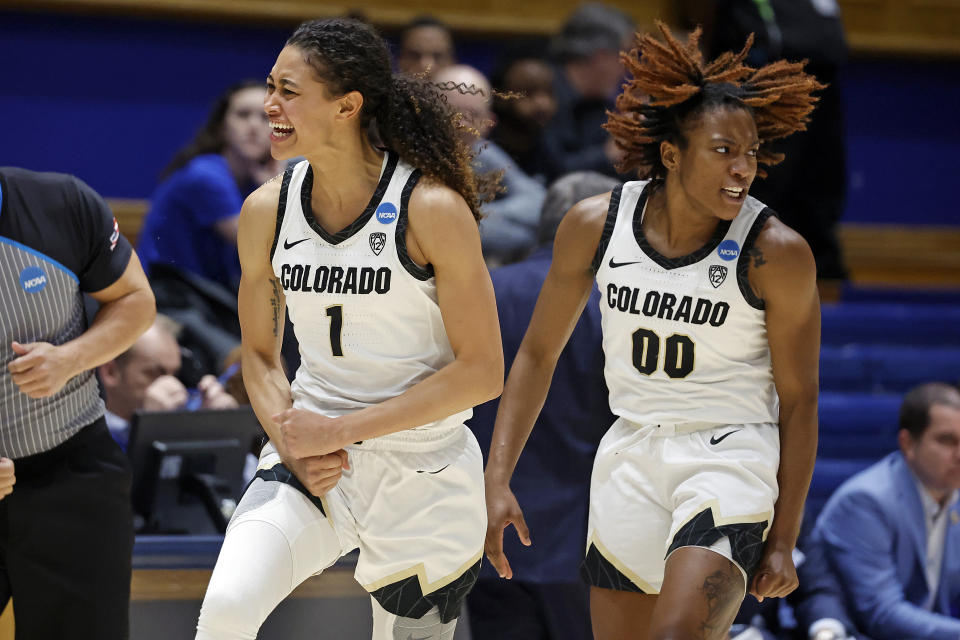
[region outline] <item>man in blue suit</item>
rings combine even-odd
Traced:
[[[839,578],[858,628],[878,640],[957,640],[960,636],[960,620],[956,618],[960,604],[960,511],[956,502],[960,485],[960,391],[946,384],[927,383],[908,392],[900,410],[899,450],[845,482],[828,501],[817,522],[813,536],[814,544],[822,544],[829,562]]]
[[[603,371],[598,291],[594,291],[557,364],[552,385],[536,426],[515,469],[511,487],[522,505],[535,545],[523,547],[515,535],[504,536],[504,548],[515,575],[510,581],[500,579],[489,563],[484,563],[479,580],[467,599],[473,640],[581,640],[592,636],[588,605],[588,588],[579,579],[578,569],[585,549],[591,468],[597,447],[615,417],[610,413]],[[611,190],[617,183],[614,179],[592,172],[577,172],[558,179],[548,190],[541,212],[538,234],[539,247],[526,260],[494,270],[492,276],[498,306],[505,360],[509,368],[528,326],[538,294],[550,268],[554,235],[565,212],[579,200]],[[498,404],[495,400],[476,407],[470,424],[487,459]]]

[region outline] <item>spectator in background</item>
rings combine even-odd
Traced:
[[[756,41],[747,62],[756,67],[780,58],[792,60],[808,59],[807,70],[827,87],[819,93],[819,103],[805,131],[778,142],[773,149],[786,155],[784,162],[771,168],[767,178],[755,184],[752,194],[775,210],[783,221],[806,239],[814,253],[819,279],[840,280],[847,276],[836,228],[846,204],[847,173],[843,107],[840,87],[842,70],[848,54],[837,0],[685,0],[681,3],[688,26],[704,25],[704,50],[711,58],[727,50],[739,50],[748,34],[755,33]]]
[[[239,281],[240,269],[236,245],[239,212],[244,198],[255,188],[281,171],[280,164],[269,155],[270,130],[263,106],[265,92],[263,81],[249,80],[230,87],[216,101],[205,124],[190,143],[180,150],[163,172],[163,181],[155,192],[139,238],[138,248],[148,275],[153,281],[159,264],[168,265],[215,283],[235,293]]]
[[[497,121],[490,135],[490,140],[495,143],[509,155],[525,173],[545,184],[548,176],[557,175],[556,160],[545,148],[544,131],[557,112],[557,102],[554,92],[555,73],[553,67],[542,57],[536,53],[529,51],[511,53],[499,62],[491,78],[493,86],[508,96],[493,95],[493,110]]]
[[[489,563],[484,563],[478,583],[467,599],[473,640],[579,640],[592,637],[588,604],[589,590],[577,575],[585,544],[590,476],[594,454],[607,425],[612,421],[604,380],[598,293],[595,289],[558,362],[544,408],[514,473],[512,486],[518,499],[529,506],[524,515],[542,538],[531,548],[521,547],[516,538],[503,541],[514,570],[514,579],[502,581]],[[578,201],[611,190],[617,183],[613,178],[592,172],[580,172],[559,178],[548,190],[540,215],[537,235],[538,249],[522,262],[492,271],[506,365],[511,365],[532,315],[536,299],[550,266],[553,238],[564,213]],[[476,407],[470,424],[487,457],[498,403],[497,399]]]
[[[399,39],[400,47],[397,63],[400,72],[410,75],[424,74],[428,77],[432,77],[438,71],[455,63],[456,59],[452,33],[446,24],[434,17],[425,15],[415,18],[402,29]]]
[[[557,112],[545,132],[547,151],[556,161],[555,170],[561,174],[577,170],[593,170],[613,176],[617,175],[614,166],[621,154],[610,136],[601,126],[607,122],[607,111],[615,108],[614,101],[625,73],[619,58],[619,51],[629,48],[634,34],[634,21],[620,10],[598,3],[588,3],[580,6],[568,19],[560,32],[551,42],[551,53],[559,64],[555,84]]]
[[[105,394],[107,425],[115,440],[125,449],[129,438],[129,424],[135,411],[170,411],[190,408],[228,409],[239,406],[233,397],[226,393],[222,384],[213,375],[205,375],[199,380],[195,389],[189,389],[176,377],[181,373],[182,363],[181,351],[176,339],[177,327],[170,319],[160,315],[146,332],[139,337],[129,349],[99,367],[98,371]]]
[[[539,211],[545,195],[545,187],[524,173],[502,149],[486,138],[493,124],[494,116],[490,108],[492,91],[487,79],[477,69],[464,65],[454,65],[442,69],[433,76],[433,80],[445,94],[448,102],[462,117],[459,130],[462,139],[475,152],[474,167],[479,175],[503,171],[501,182],[503,189],[494,200],[483,205],[484,218],[479,222],[484,256],[488,263],[502,264],[517,259],[535,246]]]
[[[822,546],[847,595],[858,627],[877,640],[900,640],[919,637],[928,640],[955,640],[960,634],[960,519],[957,501],[960,484],[960,391],[944,383],[927,383],[907,392],[900,410],[899,450],[843,483],[825,505],[814,530],[813,542]]]
[[[236,243],[239,211],[243,200],[252,190],[281,171],[281,165],[269,155],[269,127],[263,109],[264,90],[263,81],[243,81],[226,90],[215,103],[204,126],[191,142],[179,152],[164,171],[164,180],[155,192],[140,235],[138,246],[156,298],[158,310],[172,318],[184,329],[179,341],[191,349],[206,372],[217,371],[226,356],[240,341],[236,296],[240,273]]]

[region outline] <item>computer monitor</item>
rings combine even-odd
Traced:
[[[243,472],[248,454],[257,454],[266,436],[250,406],[236,409],[158,412],[138,412],[132,417],[128,453],[133,471],[132,499],[134,512],[138,520],[138,532],[184,534],[224,533],[230,515],[244,488]]]

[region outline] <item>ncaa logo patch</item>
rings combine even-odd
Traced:
[[[378,221],[384,224],[389,224],[395,221],[397,218],[398,211],[396,206],[392,203],[388,202],[382,202],[376,210],[375,214]]]
[[[724,240],[718,247],[717,252],[720,258],[727,261],[735,260],[740,255],[740,248],[737,242],[733,240]]]
[[[386,236],[385,232],[372,232],[369,237],[369,245],[375,255],[380,255],[380,254],[385,246]]]
[[[45,272],[40,268],[36,266],[29,266],[22,270],[20,274],[20,284],[24,291],[28,293],[37,293],[43,290],[46,286],[48,281]]]
[[[708,272],[710,282],[714,288],[718,288],[726,279],[728,272],[728,268],[721,265],[710,265]]]

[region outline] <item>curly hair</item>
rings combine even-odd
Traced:
[[[825,88],[811,75],[803,71],[806,61],[796,63],[780,60],[756,69],[743,64],[753,42],[752,33],[739,53],[727,52],[706,63],[697,45],[702,31],[697,28],[684,43],[679,42],[661,21],[656,26],[663,37],[663,43],[651,35],[637,35],[637,47],[621,54],[621,59],[632,77],[616,101],[616,112],[608,112],[608,121],[604,126],[625,153],[616,168],[623,173],[636,171],[641,178],[665,179],[667,171],[660,158],[660,145],[664,140],[685,148],[684,130],[709,108],[722,106],[747,109],[754,117],[760,141],[757,176],[765,177],[766,173],[759,164],[770,166],[782,161],[783,155],[770,150],[770,142],[805,129],[817,99],[811,92]]]
[[[352,91],[359,91],[364,96],[359,118],[372,144],[394,151],[405,161],[422,171],[424,175],[453,189],[464,198],[476,220],[480,220],[480,205],[495,192],[495,179],[485,179],[475,175],[472,168],[473,153],[457,136],[457,117],[437,88],[424,78],[396,75],[392,73],[387,44],[371,26],[353,19],[336,18],[303,22],[287,41],[287,45],[301,48],[314,72],[333,95],[340,96]]]

